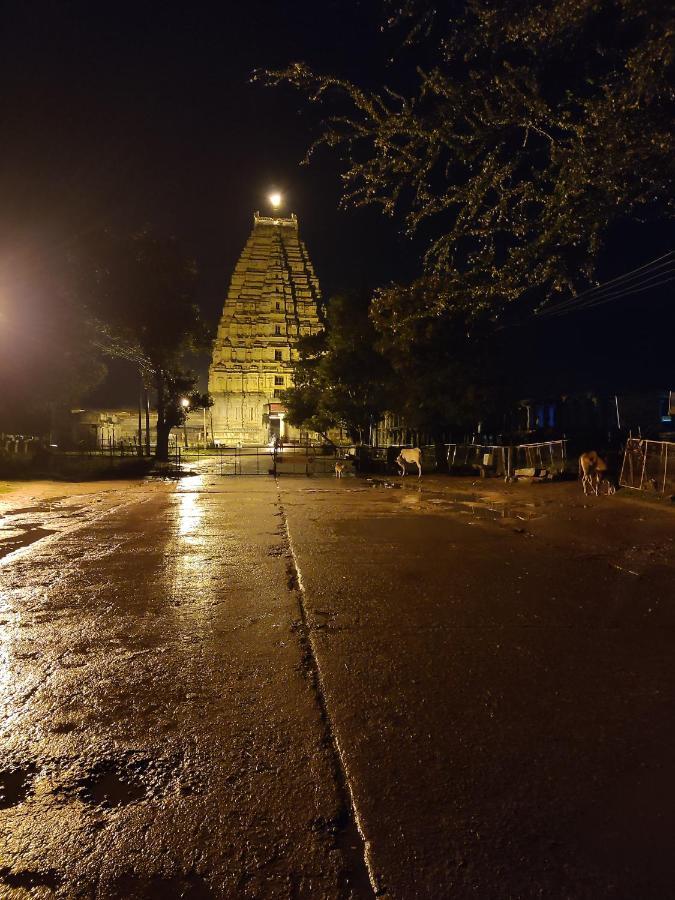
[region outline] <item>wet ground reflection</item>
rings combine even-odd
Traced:
[[[202,479],[200,475],[195,478],[189,478],[190,482],[197,482],[197,484],[188,486],[177,493],[179,505],[178,514],[178,528],[180,536],[186,536],[196,531],[203,518],[203,510],[197,490],[202,484]]]
[[[466,500],[451,500],[443,498],[425,498],[426,502],[440,507],[445,511],[457,512],[476,518],[487,520],[496,520],[510,518],[515,518],[524,520],[538,518],[539,514],[532,509],[528,509],[526,504],[497,504],[490,500],[480,500],[476,501]]]
[[[44,537],[54,533],[55,529],[44,528],[35,523],[27,523],[19,525],[0,524],[0,558],[4,557],[20,548],[28,546]]]
[[[15,553],[20,552],[43,539],[93,521],[114,508],[129,502],[136,496],[167,489],[162,483],[145,480],[117,480],[113,482],[91,482],[66,485],[60,482],[40,481],[29,481],[12,483],[0,482],[0,566],[9,563]]]
[[[329,487],[314,487],[301,489],[303,493],[334,495],[340,493],[372,492],[389,495],[392,499],[392,514],[402,507],[406,510],[427,513],[456,513],[463,517],[492,521],[513,519],[528,520],[539,518],[543,515],[540,508],[547,505],[547,501],[533,500],[516,497],[511,500],[496,499],[495,495],[441,490],[436,486],[430,488],[424,481],[419,482],[415,479],[397,480],[369,477],[360,481],[360,485],[355,487],[343,487],[334,483]]]
[[[53,533],[64,524],[64,513],[55,505],[66,498],[58,497],[40,503],[11,510],[4,515],[0,514],[0,559]],[[69,516],[81,507],[70,506],[66,515]]]
[[[182,479],[175,491],[172,515],[174,519],[173,537],[169,545],[169,567],[167,583],[172,599],[172,606],[180,607],[184,614],[190,613],[191,626],[196,625],[200,633],[204,625],[204,610],[215,601],[218,582],[214,575],[215,559],[226,537],[221,533],[215,535],[209,514],[209,496],[205,475],[199,474]]]

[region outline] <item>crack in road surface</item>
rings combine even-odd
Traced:
[[[349,900],[374,895],[327,713],[317,696],[319,681],[305,624],[299,622],[298,589],[274,484],[256,496],[245,491],[249,514],[242,528],[227,496],[202,511],[194,496],[161,495],[149,515],[136,508],[152,498],[136,497],[107,511],[94,507],[88,521],[64,521],[59,532],[10,557],[0,574],[8,588],[6,648],[19,677],[9,679],[3,750],[12,750],[0,773],[0,845],[12,865],[0,869],[0,895],[51,890],[67,896],[76,881],[99,896],[318,896]],[[185,768],[171,774],[156,765],[158,747],[188,748]],[[69,840],[73,822],[80,822],[78,840],[62,849],[60,831]],[[59,538],[93,526],[95,532],[58,544]],[[124,850],[137,845],[139,829],[144,833],[142,857]],[[182,676],[176,679],[167,670],[173,656]],[[281,641],[282,631],[285,621],[294,637]],[[66,607],[67,622],[55,613]],[[210,579],[205,562],[214,565]]]
[[[303,657],[308,675],[312,681],[328,743],[332,750],[336,783],[340,792],[343,808],[340,821],[334,823],[336,843],[350,869],[353,880],[349,887],[357,889],[359,895],[385,897],[387,892],[372,864],[369,843],[365,837],[345,763],[327,704],[320,667],[307,615],[306,596],[277,479],[278,505],[281,517],[283,539],[288,549],[288,589],[296,594],[301,618],[299,633],[304,652]]]

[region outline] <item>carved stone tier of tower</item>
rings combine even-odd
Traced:
[[[285,424],[285,409],[280,399],[281,392],[292,384],[291,364],[297,357],[297,338],[321,331],[319,284],[305,247],[299,238],[297,217],[266,217],[255,213],[253,230],[234,270],[215,341],[209,375],[209,390],[214,399],[212,415],[214,441],[222,445],[270,443],[276,437],[288,440],[300,436]]]

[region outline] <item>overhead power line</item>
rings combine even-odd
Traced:
[[[625,286],[623,290],[615,290],[611,293],[597,298],[592,298],[560,310],[556,308],[546,312],[547,317],[561,316],[582,310],[588,310],[626,296],[646,291],[662,286],[675,280],[675,268],[671,272],[640,282]]]
[[[618,290],[622,290],[636,283],[642,283],[646,281],[663,275],[675,270],[675,258],[670,255],[662,261],[657,261],[632,272],[595,287],[588,289],[578,296],[565,301],[563,305],[573,305],[586,299],[593,300]],[[563,304],[558,304],[558,309]]]
[[[591,294],[604,292],[622,284],[628,281],[639,280],[643,278],[651,276],[655,271],[671,266],[675,261],[675,251],[669,251],[668,253],[627,273],[625,273],[602,284],[589,288],[576,297],[571,298],[558,306],[567,305],[574,303],[581,298]]]
[[[540,312],[539,315],[553,315],[582,308],[586,308],[613,299],[617,296],[626,294],[631,291],[657,285],[657,283],[666,282],[675,274],[675,258],[672,252],[660,258],[635,270],[596,287],[591,288],[572,298]]]
[[[675,251],[670,251],[666,254],[625,274],[587,290],[576,296],[537,313],[537,317],[548,317],[570,313],[582,309],[588,309],[634,293],[638,293],[658,287],[675,280]]]

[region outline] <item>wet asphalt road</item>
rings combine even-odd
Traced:
[[[393,898],[675,898],[670,865],[675,819],[673,511],[629,497],[583,499],[576,485],[511,486],[429,478],[392,488],[351,478],[224,478],[203,474],[174,485],[154,482],[58,490],[26,500],[0,494],[0,499],[0,729],[0,897],[366,897],[378,893]]]
[[[88,897],[338,897],[350,894],[341,841],[335,838],[343,814],[331,748],[303,653],[296,593],[289,589],[283,532],[274,481],[230,482],[225,493],[186,481],[177,488],[135,490],[137,502],[104,513],[42,546],[38,541],[2,566],[2,724],[0,732],[5,786],[0,803],[0,893],[2,897],[27,896],[25,889],[36,886],[35,896]]]

